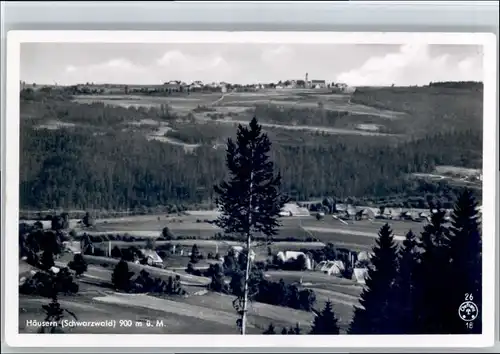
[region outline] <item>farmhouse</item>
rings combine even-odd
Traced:
[[[146,258],[146,263],[151,266],[163,267],[163,260],[155,251],[151,250],[141,249],[140,251],[143,257]]]
[[[383,208],[376,216],[376,218],[392,220],[393,219],[399,219],[403,211],[401,208]]]
[[[375,218],[378,214],[379,210],[375,208],[366,208],[359,210],[356,215],[356,219],[359,220],[371,220]]]
[[[339,260],[334,260],[336,261],[323,261],[319,263],[318,264],[316,268],[316,269],[329,275],[333,275],[340,276],[345,269],[344,263],[343,262]]]
[[[280,212],[280,216],[310,216],[310,212],[307,208],[299,207],[299,205],[295,203],[286,203]]]
[[[313,269],[313,260],[309,257],[303,252],[293,251],[280,251],[276,256],[282,261],[285,263],[291,260],[296,260],[300,256],[304,257],[306,265],[306,269],[309,270]]]

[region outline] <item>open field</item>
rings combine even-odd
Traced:
[[[142,107],[148,108],[151,107],[157,107],[168,104],[174,111],[186,113],[190,112],[199,105],[210,105],[215,101],[221,98],[222,94],[220,93],[206,93],[202,94],[193,94],[186,96],[157,97],[153,96],[129,95],[85,95],[75,96],[74,101],[80,103],[104,102],[105,104],[118,106],[126,108],[133,107],[137,108]]]
[[[322,102],[324,109],[335,111],[346,111],[354,114],[375,116],[387,119],[396,119],[404,117],[405,113],[387,110],[383,110],[361,104],[351,103],[351,94],[337,94],[329,92],[329,90],[323,90],[322,94],[315,90],[306,90],[284,89],[282,90],[268,90],[251,93],[239,92],[226,94],[217,104],[223,106],[236,106],[251,107],[258,104],[268,104],[277,105],[285,107],[304,108],[314,108],[318,107],[318,102]]]
[[[282,218],[282,225],[275,240],[291,237],[298,239],[317,238],[323,243],[332,242],[336,244],[350,244],[368,247],[372,246],[380,228],[386,222],[382,220],[375,220],[349,221],[347,225],[328,216],[318,221],[312,216],[309,217],[288,217]],[[177,222],[170,222],[163,216],[142,216],[122,218],[115,221],[111,219],[98,223],[94,234],[105,233],[109,234],[126,233],[132,236],[141,237],[159,237],[162,229],[166,226],[177,236],[193,236],[199,239],[210,239],[220,230],[213,225],[202,221],[206,219],[211,220],[216,216],[207,212],[197,216],[193,215],[175,218]],[[421,232],[425,223],[419,223],[408,221],[401,221],[387,220],[393,230],[396,240],[401,240],[410,229],[416,233]],[[192,240],[184,240],[181,242],[192,243]],[[203,242],[213,242],[212,239]]]
[[[264,126],[268,128],[292,130],[297,131],[319,132],[328,134],[382,136],[389,136],[389,134],[378,133],[379,128],[384,126],[384,120],[391,120],[404,118],[407,114],[398,112],[380,109],[350,102],[351,94],[336,94],[326,91],[322,92],[317,90],[264,90],[257,92],[203,93],[193,93],[183,96],[169,96],[163,97],[132,95],[76,95],[73,102],[84,103],[101,102],[107,105],[118,106],[126,108],[134,107],[153,108],[159,108],[163,105],[168,105],[169,111],[179,115],[191,114],[196,120],[226,124],[236,124],[245,123],[253,115],[252,111],[254,107],[263,105],[294,109],[317,110],[320,103],[324,110],[334,112],[343,112],[362,119],[355,118],[358,124],[351,124],[335,123],[341,126],[332,126],[333,122],[324,126],[307,124],[299,125],[279,124],[268,122],[266,116],[259,117]],[[147,138],[173,144],[181,144],[173,140],[166,139],[159,134],[149,134]],[[376,119],[382,119],[381,123]],[[364,128],[369,125],[368,129]]]

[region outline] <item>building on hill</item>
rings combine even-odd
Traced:
[[[320,89],[328,87],[325,80],[311,80],[310,83],[310,88],[316,89]]]
[[[306,87],[306,83],[303,79],[299,79],[297,80],[292,80],[292,84],[294,88],[301,89],[305,88]]]
[[[165,83],[164,82],[163,89],[166,91],[173,92],[177,92],[181,91],[183,87],[182,82],[176,80],[172,80]]]

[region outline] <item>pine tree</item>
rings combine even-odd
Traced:
[[[191,263],[196,263],[198,262],[200,257],[200,253],[197,245],[195,244],[194,243],[192,247],[190,259]]]
[[[421,251],[421,259],[416,271],[415,292],[415,311],[417,318],[415,325],[415,332],[419,334],[447,334],[449,329],[448,321],[454,321],[449,315],[450,309],[449,297],[450,285],[450,262],[449,231],[445,225],[445,211],[438,210],[432,213],[430,223],[424,227],[419,244]],[[458,309],[454,309],[455,315]]]
[[[413,334],[415,330],[416,313],[415,312],[415,290],[416,272],[418,265],[420,253],[418,247],[418,242],[415,234],[410,230],[406,235],[402,246],[399,250],[398,259],[398,274],[396,280],[396,300],[395,305],[399,310],[399,314],[397,319],[399,334]]]
[[[211,264],[209,268],[211,280],[210,284],[208,286],[209,289],[216,292],[226,292],[226,286],[225,279],[222,267],[220,264]]]
[[[121,290],[128,291],[130,288],[131,284],[130,280],[134,273],[129,271],[127,262],[121,260],[115,267],[112,276],[112,282],[114,286],[117,290]]]
[[[315,317],[310,334],[323,335],[329,334],[333,335],[335,334],[339,334],[339,330],[338,321],[333,311],[332,304],[330,301],[327,301],[323,310]]]
[[[275,332],[275,328],[273,324],[271,322],[268,327],[263,333],[263,334],[267,335],[271,335],[276,334]]]
[[[368,276],[366,280],[366,285],[360,297],[360,303],[363,307],[356,307],[353,320],[349,330],[349,334],[393,334],[397,333],[396,323],[394,321],[394,311],[398,309],[394,308],[395,293],[394,286],[397,274],[397,247],[394,242],[392,231],[389,225],[385,224],[380,230],[376,245],[373,249],[373,256],[371,260],[373,267],[368,269]]]
[[[122,257],[122,253],[119,247],[118,246],[114,246],[111,251],[111,257],[116,258],[120,258]]]
[[[246,239],[246,266],[244,270],[244,289],[241,301],[241,307],[236,310],[241,314],[241,334],[245,335],[249,288],[248,288],[251,269],[251,256],[252,236],[255,232],[260,233],[269,238],[277,234],[277,230],[280,225],[279,214],[286,200],[280,193],[281,178],[279,174],[275,175],[274,166],[269,157],[271,147],[271,143],[267,135],[262,132],[262,128],[254,116],[248,127],[238,125],[236,142],[228,138],[226,153],[226,165],[230,173],[229,181],[224,181],[214,188],[217,195],[216,203],[221,210],[221,214],[214,224],[223,229],[225,233],[241,235]]]
[[[470,190],[464,190],[457,200],[453,213],[451,217],[452,221],[450,240],[450,254],[452,263],[450,270],[450,277],[452,289],[448,290],[449,296],[450,310],[455,312],[450,314],[454,320],[450,328],[450,333],[459,334],[467,334],[469,333],[478,334],[482,333],[481,309],[482,291],[482,243],[478,212],[478,206],[472,193]],[[457,310],[462,303],[469,300],[475,303],[479,310],[477,319],[467,325],[463,320],[456,316]]]

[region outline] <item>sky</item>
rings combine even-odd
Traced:
[[[28,83],[68,85],[87,82],[125,84],[159,84],[172,80],[179,80],[189,83],[198,80],[205,82],[226,82],[244,84],[275,82],[281,80],[304,79],[307,72],[310,79],[323,79],[329,82],[341,82],[352,86],[375,85],[394,85],[398,86],[423,85],[438,81],[483,81],[482,47],[475,45],[419,45],[411,44],[391,45],[341,44],[233,44],[187,44],[49,43],[23,43],[21,47],[21,68],[20,79]]]

